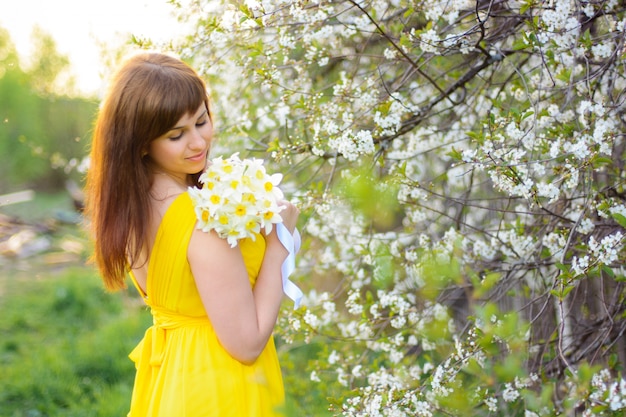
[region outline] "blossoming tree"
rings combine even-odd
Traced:
[[[623,249],[626,222],[623,117],[626,81],[624,56],[625,14],[621,1],[395,0],[248,0],[240,2],[197,0],[178,3],[181,18],[195,21],[195,33],[176,48],[209,79],[223,146],[272,160],[271,170],[283,170],[287,194],[297,198],[304,209],[303,244],[296,278],[307,291],[305,307],[283,314],[278,332],[291,343],[324,339],[324,347],[310,369],[311,387],[327,390],[334,414],[349,416],[505,415],[509,416],[586,415],[622,415],[626,407],[626,382],[620,373],[626,361]]]

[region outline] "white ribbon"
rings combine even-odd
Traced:
[[[281,267],[283,290],[288,297],[294,301],[294,309],[299,308],[303,295],[302,291],[291,281],[289,279],[290,274],[295,270],[295,254],[299,251],[301,243],[301,237],[296,227],[293,236],[282,223],[277,223],[276,229],[279,240],[289,253]]]

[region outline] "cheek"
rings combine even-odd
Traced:
[[[213,143],[213,127],[211,126],[205,127],[203,126],[204,129],[202,131],[202,136],[207,142],[207,143],[211,144],[212,141]]]
[[[200,131],[203,138],[208,142],[212,142],[213,136],[213,126],[211,122],[208,122],[200,128]]]
[[[177,150],[176,143],[172,142],[168,143],[157,142],[155,141],[150,145],[149,150],[149,154],[154,161],[158,163],[166,162],[176,156],[179,151]]]

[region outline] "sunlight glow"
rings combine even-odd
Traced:
[[[118,0],[96,1],[72,0],[21,0],[4,6],[0,18],[0,27],[8,30],[23,63],[27,65],[29,56],[32,52],[31,34],[34,27],[38,26],[54,38],[59,52],[69,57],[78,90],[87,94],[100,94],[103,87],[103,77],[107,76],[107,68],[101,57],[103,49],[111,52],[123,45],[131,34],[143,38],[150,38],[157,43],[166,42],[182,35],[184,26],[172,15],[173,7],[165,0]]]

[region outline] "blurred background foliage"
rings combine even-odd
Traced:
[[[97,99],[73,96],[74,81],[68,76],[69,60],[57,51],[55,43],[51,36],[40,30],[33,31],[33,56],[28,65],[21,62],[7,30],[0,28],[0,195],[28,188],[50,192],[61,190],[68,179],[80,181],[79,167],[89,142],[92,121],[98,106]]]

